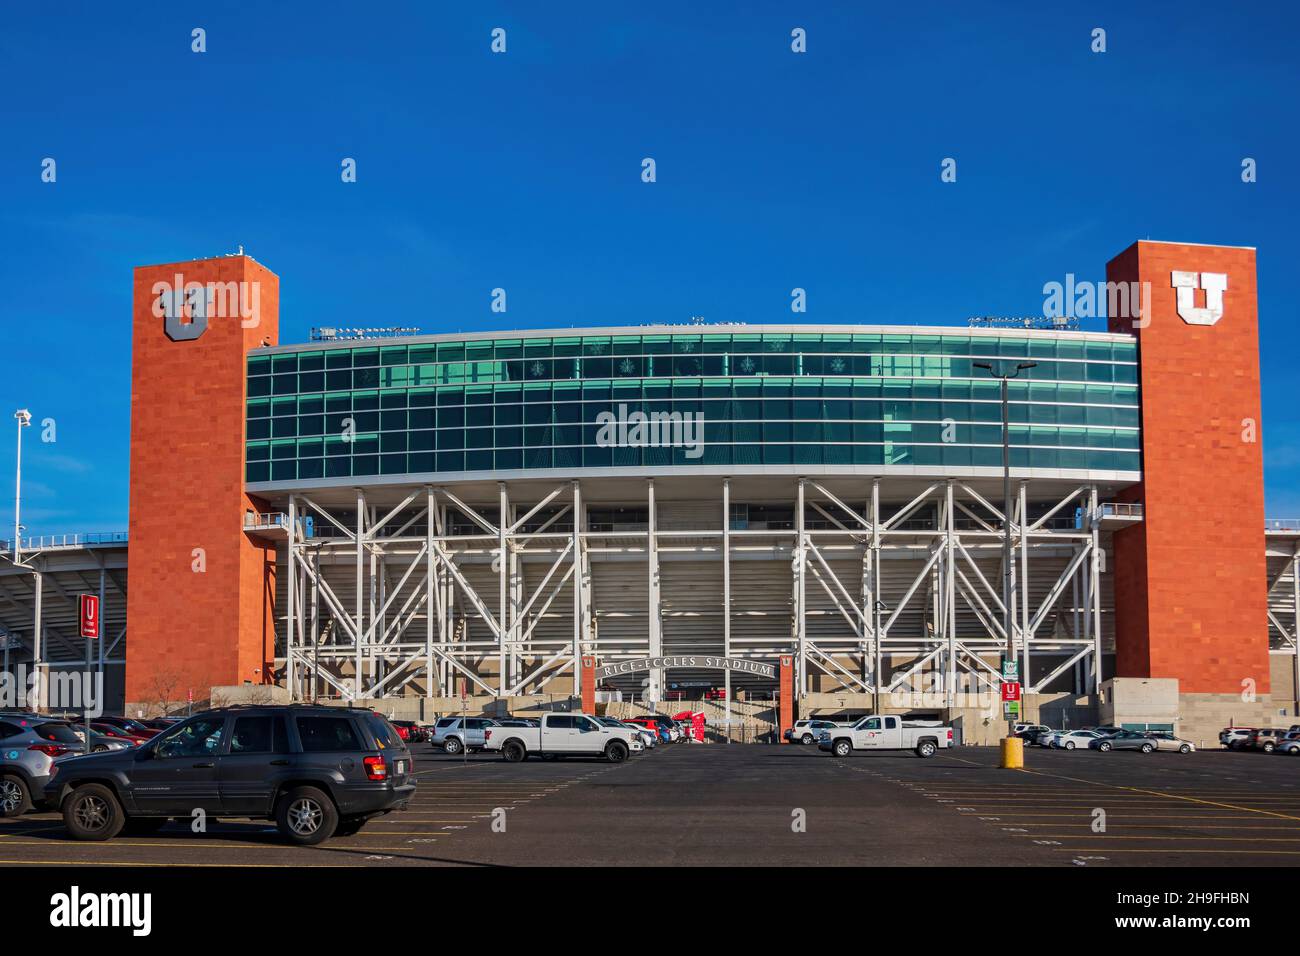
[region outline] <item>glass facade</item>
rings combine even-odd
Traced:
[[[429,342],[394,339],[250,355],[248,360],[247,481],[251,483],[537,469],[806,465],[1001,467],[999,383],[973,363],[1038,362],[1009,387],[1013,467],[1138,472],[1140,467],[1136,344],[1130,339],[1006,332],[996,334],[766,331],[759,327],[750,332],[571,335]]]

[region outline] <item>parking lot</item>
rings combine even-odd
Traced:
[[[1028,750],[1026,772],[1000,771],[992,748],[961,748],[924,761],[910,754],[856,754],[843,760],[802,746],[668,745],[620,764],[583,760],[510,764],[489,753],[454,758],[415,744],[420,789],[411,809],[370,822],[359,834],[305,849],[285,846],[269,823],[213,822],[201,835],[174,821],[156,835],[85,844],[65,839],[61,820],[49,812],[0,821],[0,865],[70,864],[196,866],[611,865],[1031,865],[1035,866],[1294,865],[1300,852],[1300,759],[1253,753],[1138,754]]]

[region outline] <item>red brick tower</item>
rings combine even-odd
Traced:
[[[250,258],[240,255],[137,268],[134,275],[129,544],[130,573],[126,680],[127,710],[160,699],[183,700],[190,690],[198,700],[206,699],[211,686],[269,682],[274,650],[274,547],[246,536],[242,529],[244,510],[259,508],[244,492],[244,447],[247,350],[278,341],[278,277]]]
[[[1178,678],[1183,720],[1199,705],[1187,695],[1201,695],[1228,708],[1227,716],[1242,714],[1243,690],[1265,697],[1270,691],[1262,452],[1259,435],[1261,414],[1255,254],[1254,249],[1141,241],[1108,263],[1107,281],[1150,283],[1150,314],[1138,319],[1111,317],[1111,332],[1137,332],[1139,347],[1142,424],[1143,480],[1130,494],[1144,503],[1144,522],[1114,535],[1117,677]]]

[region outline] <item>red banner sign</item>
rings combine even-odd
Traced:
[[[100,635],[100,611],[98,595],[82,594],[79,597],[79,633],[81,637],[91,639],[98,639]]]
[[[1018,682],[1003,682],[1001,686],[1002,688],[1002,701],[1019,701],[1021,697],[1021,684]]]

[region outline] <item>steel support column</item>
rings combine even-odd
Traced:
[[[662,655],[660,587],[660,571],[658,562],[657,513],[654,480],[649,480],[647,484],[648,518],[647,544],[649,597],[648,618],[649,653],[651,657]],[[664,673],[662,667],[649,670],[647,696],[649,700],[656,702],[661,701]]]

